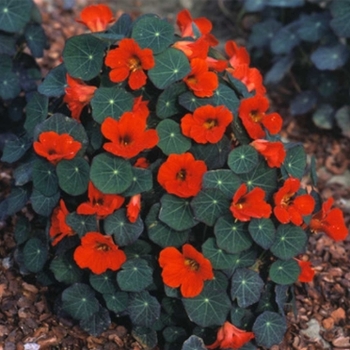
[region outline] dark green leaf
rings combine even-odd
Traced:
[[[107,308],[117,314],[117,316],[125,310],[128,306],[129,296],[128,298],[128,293],[124,292],[116,292],[114,293],[105,293],[104,292],[103,297],[106,303]]]
[[[58,255],[51,261],[50,266],[50,270],[54,273],[55,279],[59,282],[67,284],[72,284],[81,281],[83,276],[83,270],[77,266],[72,257],[66,253],[67,254]]]
[[[48,248],[40,239],[36,238],[30,238],[25,244],[23,250],[23,259],[25,267],[31,272],[37,273],[41,270],[46,262],[48,255]]]
[[[38,58],[43,57],[44,53],[44,49],[47,49],[47,38],[41,24],[31,23],[26,26],[24,34],[27,44],[33,56],[33,57]]]
[[[280,259],[287,260],[291,258],[304,251],[307,240],[307,235],[301,227],[290,224],[286,225],[279,225],[276,232],[276,237],[274,242],[270,249],[273,254]]]
[[[229,154],[227,162],[229,167],[234,173],[239,174],[247,173],[257,166],[258,162],[258,154],[256,150],[252,146],[248,145],[243,145],[232,150]]]
[[[75,283],[69,287],[64,290],[62,294],[62,305],[63,309],[67,312],[74,318],[79,320],[86,319],[95,313],[99,310],[99,303],[95,297],[95,293],[88,285],[80,283]]]
[[[214,92],[214,94],[212,98],[212,104],[215,106],[220,106],[222,105],[228,108],[232,113],[236,114],[238,108],[240,103],[240,101],[237,96],[234,90],[228,86],[220,83],[218,87]]]
[[[347,1],[339,0],[333,0],[330,4],[330,10],[333,17],[330,23],[331,26],[338,36],[343,37],[350,37],[350,5]]]
[[[20,159],[32,145],[32,140],[26,133],[24,136],[20,137],[15,137],[15,139],[7,141],[3,149],[3,153],[1,159],[1,161],[9,163],[13,163]]]
[[[310,42],[317,42],[329,33],[330,29],[329,24],[331,18],[328,10],[323,12],[319,12],[313,13],[309,15],[302,16],[299,22],[299,26],[297,30],[297,34],[302,40]]]
[[[126,197],[130,197],[137,194],[151,190],[153,186],[153,182],[152,173],[150,170],[136,167],[132,167],[132,183],[130,187],[124,192],[123,191],[122,196]]]
[[[20,215],[17,219],[15,226],[14,232],[14,236],[17,244],[19,245],[27,241],[30,236],[30,224],[29,220],[25,217]]]
[[[161,197],[161,206],[159,214],[159,219],[173,229],[179,231],[183,231],[189,229],[193,227],[198,223],[195,219],[190,206],[190,201],[187,199],[180,198],[176,196],[166,194]]]
[[[283,27],[276,32],[270,43],[271,52],[277,55],[281,55],[290,53],[292,49],[300,43],[300,39],[295,32],[297,28],[296,22],[292,22],[291,24]]]
[[[34,130],[35,126],[45,120],[48,114],[48,97],[41,94],[37,92],[34,92],[31,97],[26,107],[26,119],[24,125],[24,127],[27,131],[29,135],[32,135]]]
[[[155,67],[148,71],[149,77],[155,86],[160,89],[164,89],[169,86],[173,83],[180,80],[190,73],[190,65],[187,58],[184,53],[174,48],[169,48],[164,51],[155,57]]]
[[[236,270],[233,275],[231,281],[231,292],[230,290],[232,300],[237,299],[237,303],[239,307],[245,308],[259,301],[262,289],[264,285],[263,281],[257,272],[245,268],[241,268]]]
[[[50,163],[44,160],[38,159],[33,164],[32,176],[33,178],[33,185],[35,189],[36,189],[44,195],[49,197],[55,194],[58,190],[58,180],[55,167]]]
[[[194,112],[198,107],[210,104],[213,104],[213,98],[200,98],[195,96],[191,91],[189,91],[182,93],[179,97],[179,104],[191,112]]]
[[[166,119],[158,123],[156,129],[159,137],[159,141],[157,145],[163,152],[163,153],[167,155],[174,154],[180,154],[185,152],[190,149],[191,145],[191,140],[183,135],[181,131],[180,127],[178,123],[170,119]]]
[[[62,160],[58,163],[56,168],[58,180],[59,185],[62,190],[71,195],[76,196],[80,195],[86,192],[88,187],[89,179],[89,172],[90,168],[88,162],[84,158],[76,157],[71,160]]]
[[[313,91],[307,90],[309,91],[304,91],[295,96],[291,102],[290,103],[290,111],[293,116],[298,115],[304,114],[310,111],[316,106],[317,102],[317,96],[315,92]]]
[[[117,275],[117,280],[118,284],[122,291],[133,292],[140,292],[143,290],[153,282],[153,278],[152,277],[153,271],[146,261],[142,259],[132,259],[127,261],[123,264],[121,269]]]
[[[295,177],[299,179],[301,179],[305,172],[306,166],[306,154],[303,145],[297,144],[287,150],[287,153],[285,159],[283,163],[283,169],[287,172],[289,176]]]
[[[107,234],[114,236],[115,241],[118,246],[124,246],[129,245],[136,241],[143,231],[144,227],[143,222],[139,216],[135,223],[131,223],[126,216],[126,210],[123,208],[116,211],[112,214],[106,217],[104,221],[104,229]]]
[[[311,60],[319,70],[335,70],[344,66],[348,60],[350,55],[350,51],[347,45],[339,44],[328,46],[320,46],[311,54],[310,58]]]
[[[43,82],[38,86],[38,92],[48,97],[55,97],[63,95],[65,93],[66,79],[66,75],[67,71],[64,64],[61,64],[49,71]]]
[[[31,204],[34,211],[38,214],[44,216],[50,216],[51,213],[54,208],[57,204],[60,198],[60,193],[59,191],[54,194],[55,195],[49,196],[45,196],[40,192],[38,190],[34,189],[30,198]]]
[[[1,33],[0,36],[0,54],[5,54],[11,56],[12,56],[15,54],[16,50],[15,46],[16,42],[16,37],[13,35],[12,35],[5,33]]]
[[[222,291],[226,291],[229,283],[228,279],[225,274],[219,271],[215,271],[214,273],[214,277],[212,280],[208,280],[206,283],[207,288],[210,288],[214,290]]]
[[[265,74],[264,78],[264,82],[266,85],[271,84],[276,84],[280,82],[291,68],[294,63],[294,59],[293,55],[288,55],[282,57],[274,62],[274,63],[267,73]]]
[[[228,214],[219,218],[216,223],[214,227],[214,232],[216,240],[218,247],[229,253],[236,254],[248,249],[252,245],[252,241],[248,233],[247,226],[244,222],[237,221],[233,218],[232,214]]]
[[[181,343],[186,339],[187,335],[187,333],[185,329],[181,327],[173,326],[168,326],[163,330],[162,334],[165,340],[166,341],[170,343]]]
[[[10,193],[8,197],[7,198],[8,205],[7,210],[7,215],[11,215],[10,216],[14,214],[23,208],[26,204],[29,198],[29,193],[28,188],[24,187],[15,187],[13,188],[12,188]]]
[[[252,27],[252,31],[249,38],[249,43],[254,47],[261,48],[268,45],[271,40],[278,30],[281,28],[282,24],[278,21],[276,19],[270,18],[262,22],[260,22],[256,24]]]
[[[222,249],[218,247],[216,243],[214,238],[208,238],[204,243],[202,246],[202,251],[205,257],[209,259],[214,269],[227,269],[231,267],[235,262],[237,258],[237,255],[228,253]]]
[[[228,297],[226,292],[222,291],[222,292],[212,289],[204,287],[202,291],[198,296],[191,298],[182,298],[183,303],[186,311],[190,320],[200,326],[205,327],[215,326],[222,325],[225,321],[231,307],[231,303]]]
[[[84,80],[90,80],[98,75],[102,67],[105,47],[105,43],[96,37],[89,34],[83,34],[81,35],[73,36],[67,40],[63,52],[63,59],[68,72],[72,77]]]
[[[150,48],[155,55],[163,51],[174,42],[174,28],[172,24],[155,16],[145,16],[136,21],[132,29],[132,33],[131,37],[137,41],[141,48]]]
[[[263,346],[270,348],[274,345],[278,345],[282,340],[286,331],[287,327],[285,319],[280,315],[274,312],[266,311],[258,316],[253,326],[252,330],[255,336],[256,341],[258,345]]]
[[[275,239],[275,235],[276,229],[271,219],[261,218],[263,219],[257,219],[253,218],[249,223],[248,230],[251,236],[255,242],[263,248],[265,249],[269,249],[273,243]]]
[[[106,271],[105,273],[99,274],[98,275],[91,273],[89,277],[89,281],[91,286],[97,291],[101,293],[112,294],[117,291],[116,275],[114,272],[110,271]]]
[[[101,124],[107,117],[111,117],[118,120],[123,113],[127,111],[131,111],[133,105],[134,97],[124,89],[117,86],[113,87],[101,87],[96,90],[93,97],[91,101],[92,115],[95,121]]]
[[[117,157],[111,155],[106,153],[102,153],[94,157],[92,161],[90,172],[90,176],[91,180],[97,188],[101,191],[106,194],[119,194],[125,191],[132,183],[132,168],[129,162],[121,158]]]
[[[158,245],[163,248],[169,246],[179,247],[183,245],[188,239],[189,234],[190,230],[181,231],[177,231],[171,228],[159,220],[158,216],[160,205],[159,203],[155,203],[151,208],[146,218],[145,222],[147,229],[147,233],[150,240]]]
[[[300,268],[298,264],[293,258],[289,260],[278,260],[272,263],[270,267],[269,274],[270,279],[277,284],[282,285],[288,285],[292,284],[297,281],[298,277],[300,273]]]
[[[143,327],[133,327],[131,334],[144,349],[152,349],[156,347],[158,343],[157,332],[154,330],[149,328]]]
[[[312,116],[312,119],[315,125],[322,129],[329,130],[331,130],[334,126],[334,113],[335,111],[331,104],[322,104],[318,106],[318,107],[315,111]]]
[[[97,223],[97,219],[95,215],[80,215],[75,212],[71,212],[73,213],[69,213],[66,217],[66,222],[79,236],[80,237],[84,236],[87,232],[94,232],[98,231]]]
[[[8,0],[2,0],[0,4],[0,30],[13,33],[21,31],[29,20],[30,20],[31,10],[33,6],[33,2],[29,0],[18,1]]]
[[[32,171],[33,165],[37,158],[36,156],[32,156],[23,163],[17,165],[13,172],[13,177],[15,180],[15,185],[18,186],[22,186],[31,181],[32,179]]]
[[[99,336],[103,331],[107,330],[111,323],[110,315],[109,314],[108,310],[100,306],[98,311],[91,315],[90,317],[86,318],[80,320],[79,324],[82,329],[88,333],[95,337]]]
[[[152,296],[147,291],[143,291],[139,293],[132,293],[130,299],[128,309],[129,316],[133,325],[142,326],[151,328],[153,324],[160,316],[160,305],[156,298]]]
[[[108,28],[107,33],[113,33],[126,36],[128,33],[132,23],[132,19],[129,13],[123,13],[113,25]]]

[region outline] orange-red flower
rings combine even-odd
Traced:
[[[135,223],[139,215],[141,208],[141,194],[136,194],[130,198],[130,200],[126,207],[127,208],[126,215],[128,219],[131,223]]]
[[[135,167],[146,169],[150,164],[146,157],[141,157],[139,158],[135,161],[134,166]]]
[[[80,116],[82,111],[85,106],[89,104],[94,95],[96,88],[95,86],[90,86],[85,84],[82,80],[73,78],[68,74],[66,74],[67,84],[65,91],[64,102],[67,103],[68,107],[71,112],[72,118],[77,119],[75,120],[80,120]]]
[[[284,161],[286,154],[286,152],[282,142],[278,141],[274,142],[272,142],[262,139],[258,139],[253,141],[250,145],[254,147],[265,159],[267,162],[268,166],[272,168],[275,167],[279,168],[282,164]]]
[[[88,215],[92,215],[96,214],[99,219],[105,218],[107,216],[111,214],[116,210],[120,208],[124,202],[124,197],[114,194],[105,194],[100,191],[94,186],[92,182],[89,182],[88,189],[88,197],[89,201],[80,204],[77,209],[77,214]]]
[[[155,63],[152,50],[148,48],[142,49],[134,39],[130,38],[124,38],[119,43],[119,47],[111,50],[107,54],[105,61],[105,64],[112,69],[109,74],[110,80],[117,83],[124,81],[128,78],[128,83],[131,89],[136,90],[142,88],[146,83],[147,77],[144,70],[148,70],[154,67]]]
[[[301,282],[307,283],[312,281],[314,277],[315,273],[315,271],[312,267],[312,265],[310,261],[298,260],[300,259],[294,258],[297,262],[299,266],[301,271],[298,277],[298,281]]]
[[[296,195],[296,194],[300,187],[300,180],[296,178],[291,177],[286,180],[283,185],[274,195],[274,200],[275,206],[273,210],[276,217],[282,224],[286,224],[291,222],[299,227],[303,222],[303,215],[309,215],[313,212],[315,204],[314,198],[310,194]]]
[[[196,109],[193,114],[189,113],[184,116],[181,120],[181,130],[184,135],[191,138],[198,143],[216,143],[221,140],[225,132],[226,128],[233,120],[233,114],[224,106],[219,106],[215,107],[211,105],[204,105]]]
[[[344,220],[343,213],[339,208],[335,208],[331,209],[334,202],[334,198],[330,197],[322,204],[322,208],[320,211],[313,215],[309,225],[311,230],[312,231],[317,233],[322,231],[335,241],[340,241],[345,239],[348,235],[349,231],[345,224]]]
[[[242,100],[239,107],[239,115],[246,130],[249,135],[252,139],[259,139],[264,138],[266,134],[263,128],[264,127],[272,134],[277,134],[281,129],[283,121],[281,117],[278,113],[271,113],[267,114],[265,113],[269,107],[269,102],[267,98],[261,95],[256,95]]]
[[[59,206],[55,208],[52,214],[51,219],[51,224],[49,232],[50,237],[54,240],[50,243],[54,246],[60,242],[64,237],[71,236],[75,234],[74,230],[66,223],[66,218],[69,213],[63,200],[61,199],[59,203]]]
[[[182,254],[174,247],[166,247],[160,252],[159,263],[162,269],[162,277],[164,284],[172,288],[180,287],[180,290],[183,297],[189,298],[194,297],[200,294],[204,286],[204,281],[213,279],[214,277],[212,266],[210,261],[206,258],[192,246],[189,244],[185,244],[182,248]]]
[[[234,218],[241,221],[248,221],[252,218],[269,218],[271,214],[271,206],[264,200],[265,196],[265,191],[258,187],[253,188],[249,193],[248,190],[247,185],[242,183],[235,193],[231,204],[230,209]]]
[[[240,47],[232,40],[226,42],[225,47],[225,51],[226,53],[229,57],[229,62],[230,64],[234,69],[241,65],[248,65],[249,67],[250,61],[250,57],[248,52],[245,47]]]
[[[157,145],[159,139],[156,129],[150,129],[146,130],[146,120],[142,115],[141,117],[132,112],[125,112],[118,121],[110,117],[109,117],[104,120],[101,126],[101,132],[110,142],[104,143],[103,148],[107,151],[117,156],[125,158],[131,158],[138,155],[143,150],[152,148]]]
[[[67,133],[59,134],[53,131],[47,131],[40,134],[38,138],[39,141],[35,141],[33,144],[34,149],[37,154],[45,158],[50,162],[55,165],[63,159],[73,159],[81,148],[82,146],[80,142],[76,141]]]
[[[212,29],[212,25],[210,21],[206,18],[205,17],[201,17],[196,19],[193,19],[190,13],[187,9],[184,9],[179,12],[177,16],[176,23],[180,30],[182,38],[183,37],[195,37],[195,34],[193,30],[193,24],[195,25],[202,35],[209,34]]]
[[[167,160],[160,166],[157,179],[160,184],[168,193],[176,195],[183,198],[186,198],[197,195],[201,188],[203,175],[207,171],[207,167],[204,161],[195,159],[192,154],[187,152],[183,154],[170,154]]]
[[[114,242],[111,236],[107,236],[97,232],[87,232],[81,239],[81,245],[76,248],[73,256],[75,261],[80,268],[88,268],[95,274],[101,274],[105,272],[110,268],[113,272],[119,270],[122,265],[126,260],[126,255]]]
[[[81,12],[80,17],[81,19],[76,21],[83,24],[87,27],[93,32],[97,32],[106,30],[108,24],[114,21],[113,13],[109,7],[103,4],[96,5],[91,5],[84,8]]]
[[[218,88],[218,77],[216,73],[210,72],[207,64],[205,60],[198,58],[193,58],[190,63],[191,67],[191,71],[189,75],[183,79],[189,89],[193,91],[194,95],[198,97],[210,97],[214,94],[214,90]]]
[[[216,341],[212,344],[206,347],[209,349],[217,349],[215,348],[237,350],[241,348],[245,344],[251,340],[255,338],[254,333],[239,329],[229,322],[227,321],[219,328]]]

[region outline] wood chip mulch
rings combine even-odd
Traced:
[[[22,276],[13,262],[15,244],[10,221],[0,222],[0,350],[43,350],[47,349],[58,350],[112,349],[121,350],[131,349],[136,350],[142,349],[124,326],[113,323],[110,328],[99,337],[93,337],[83,331],[72,321],[55,315],[48,300],[48,290],[34,282],[32,276]],[[307,252],[317,272],[314,281],[308,284],[297,284],[295,289],[297,310],[297,316],[291,310],[287,316],[289,326],[286,336],[282,344],[272,347],[271,350],[321,350],[325,349],[340,350],[350,350],[350,237],[344,242],[335,243],[325,235],[315,235],[310,239]],[[286,139],[302,142],[308,155],[315,155],[319,180],[319,190],[324,199],[333,196],[336,201],[336,205],[342,208],[348,227],[350,222],[350,140],[340,136],[318,130],[313,132],[310,127],[291,119],[285,127],[282,134]],[[83,31],[82,27],[76,24],[77,11],[67,11],[50,0],[36,0],[43,15],[43,26],[49,38],[51,46],[43,59],[37,60],[44,73],[58,64],[64,43],[67,38]],[[11,178],[11,169],[1,163],[0,172],[0,198],[8,191]],[[118,0],[118,6],[123,9],[123,4],[130,6],[129,0]],[[85,6],[91,0],[77,0],[78,4]],[[142,0],[135,4],[140,7],[139,12],[142,13]],[[285,115],[283,110],[280,115]]]

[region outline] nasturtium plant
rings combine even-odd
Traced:
[[[132,335],[146,348],[196,349],[215,348],[253,349],[259,346],[270,347],[281,342],[286,331],[285,304],[291,301],[294,282],[310,282],[315,272],[305,255],[307,241],[311,234],[323,232],[336,240],[344,240],[348,233],[340,209],[332,207],[332,198],[323,204],[314,187],[304,188],[302,180],[315,179],[315,168],[307,169],[305,150],[300,145],[286,142],[279,135],[283,122],[279,113],[271,112],[260,72],[251,66],[247,50],[231,40],[225,44],[224,52],[216,51],[217,40],[211,33],[211,22],[205,18],[192,18],[188,10],[183,10],[177,15],[176,27],[156,15],[144,15],[135,20],[125,13],[115,21],[107,5],[83,9],[80,21],[89,29],[83,34],[69,38],[63,51],[63,62],[49,73],[31,96],[20,133],[7,142],[1,160],[16,164],[11,192],[0,205],[3,214],[14,218],[18,260],[23,269],[59,287],[58,304],[86,331],[95,336],[106,330],[111,322],[128,319],[132,326]],[[4,0],[8,6],[8,28],[23,29],[29,11],[20,10],[18,19],[12,2]],[[1,76],[14,79],[12,61],[7,56],[0,63]],[[275,31],[276,23],[272,21],[266,29]],[[261,8],[251,0],[248,8]],[[280,40],[291,34],[282,32]],[[34,40],[31,46],[42,41]]]

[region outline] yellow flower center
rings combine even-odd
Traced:
[[[204,127],[209,130],[210,130],[218,125],[217,120],[215,119],[207,119],[204,124]]]
[[[133,57],[129,59],[128,64],[130,71],[134,72],[140,69],[141,69],[141,63],[138,57],[133,56]]]
[[[198,271],[200,267],[200,266],[197,261],[196,261],[192,259],[187,258],[184,260],[184,264],[190,268],[190,270],[194,271]]]
[[[249,115],[250,115],[251,119],[255,122],[257,123],[261,121],[262,120],[264,115],[257,110],[252,110]]]
[[[176,179],[182,181],[184,181],[186,178],[186,171],[185,169],[181,169],[176,175]]]
[[[104,243],[96,242],[96,250],[101,251],[107,252],[108,251],[112,249],[109,247],[110,246]]]

